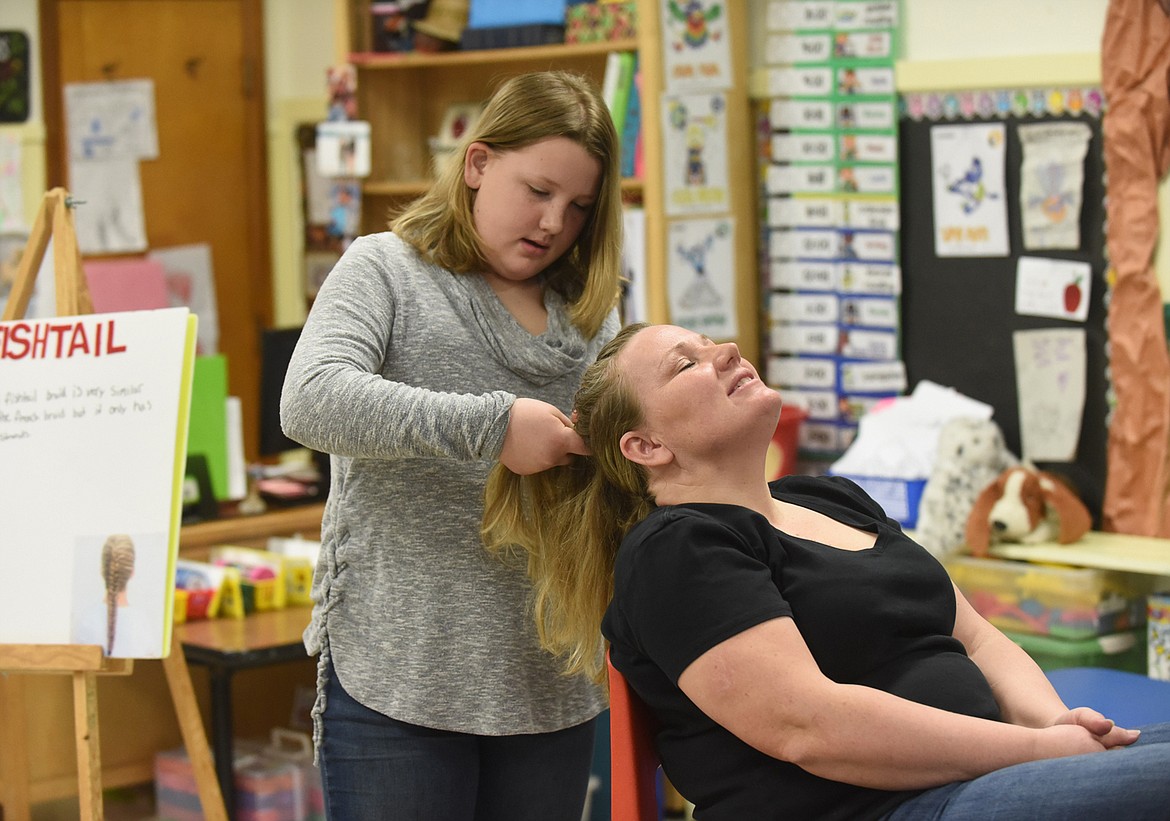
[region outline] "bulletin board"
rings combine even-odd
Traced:
[[[903,352],[909,387],[926,378],[991,405],[1010,451],[1021,456],[1021,435],[1012,333],[1027,329],[1081,327],[1085,332],[1086,358],[1085,405],[1075,457],[1071,462],[1036,464],[1067,479],[1088,506],[1098,528],[1104,496],[1108,415],[1107,298],[1105,247],[1105,183],[1100,112],[1030,111],[915,118],[902,114],[899,125],[902,199]],[[1006,125],[1006,197],[1008,205],[1009,251],[1005,257],[941,257],[936,254],[932,195],[931,128],[939,123],[1002,122]],[[1092,132],[1085,160],[1079,249],[1031,251],[1024,249],[1019,199],[1022,149],[1018,129],[1022,123],[1057,122],[1066,120],[1085,122]],[[1091,278],[1087,316],[1084,323],[1018,314],[1014,308],[1018,258],[1027,255],[1089,262]]]

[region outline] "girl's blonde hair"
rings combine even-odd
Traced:
[[[464,160],[468,146],[479,141],[500,152],[516,151],[548,138],[563,137],[572,140],[600,162],[602,170],[599,192],[591,214],[575,245],[542,274],[545,285],[559,293],[569,305],[570,320],[586,336],[592,339],[617,300],[621,269],[622,226],[619,140],[610,114],[594,82],[583,76],[559,70],[522,74],[505,81],[493,95],[477,122],[469,129],[427,193],[407,206],[389,225],[392,230],[432,262],[462,275],[487,268],[472,213],[476,192],[464,182]]]
[[[132,539],[127,534],[113,534],[108,537],[103,545],[101,559],[101,572],[106,590],[107,620],[107,638],[106,655],[112,655],[116,629],[117,601],[119,594],[125,590],[134,570],[135,558],[135,549]]]
[[[624,534],[654,508],[644,467],[627,460],[620,451],[621,435],[642,423],[642,410],[613,360],[632,336],[647,325],[640,323],[626,326],[603,349],[585,373],[575,399],[575,427],[593,453],[588,457],[575,457],[572,464],[521,478],[497,463],[490,474],[485,492],[485,514],[481,533],[488,549],[499,553],[520,549],[527,553],[528,574],[534,585],[534,613],[541,644],[546,650],[563,657],[566,674],[586,673],[601,684],[605,680],[600,623],[612,596],[614,560]]]

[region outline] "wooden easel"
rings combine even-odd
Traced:
[[[15,280],[1,320],[23,319],[32,295],[36,277],[45,255],[50,238],[55,238],[53,256],[57,315],[63,316],[93,313],[93,308],[88,287],[84,276],[72,218],[70,197],[63,188],[54,188],[44,195],[41,206],[36,214],[28,242],[19,262]]]
[[[96,675],[133,673],[133,660],[107,658],[99,645],[0,645],[0,673],[69,674],[72,680],[80,811],[81,819],[103,821]],[[16,278],[1,320],[22,319],[29,304],[35,280],[51,237],[53,241],[53,254],[57,315],[91,314],[93,305],[84,275],[72,217],[70,196],[63,188],[54,188],[45,194],[17,270]],[[204,816],[211,821],[227,821],[227,815],[185,658],[179,644],[172,640],[170,653],[162,662],[186,750],[191,761]],[[6,794],[2,796],[4,821],[25,821],[29,820],[28,767],[23,709],[23,675],[0,681],[0,691],[5,692],[0,719],[11,742],[4,752]]]

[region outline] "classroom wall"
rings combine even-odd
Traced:
[[[0,138],[13,140],[19,145],[22,160],[20,177],[26,224],[31,224],[31,219],[45,192],[45,134],[43,122],[41,85],[39,67],[34,67],[30,79],[30,117],[27,123],[0,125]],[[39,47],[39,24],[37,12],[37,0],[5,0],[0,5],[0,29],[22,31],[28,35],[35,58]]]
[[[1065,54],[1083,52],[1098,52],[1108,0],[933,0],[900,0],[903,23],[903,58],[907,60],[956,60],[1002,56]],[[751,58],[753,67],[760,65],[766,33],[761,25],[752,27]],[[768,0],[747,0],[752,19],[764,20]]]
[[[900,92],[980,87],[996,88],[1023,85],[1095,85],[1100,83],[1100,46],[1109,0],[900,0],[903,23],[902,56],[897,68],[897,82]],[[1170,291],[1170,242],[1161,242],[1155,254],[1154,270],[1165,300]],[[753,27],[749,51],[753,72],[762,68],[766,31],[762,25]],[[1170,181],[1164,180],[1158,193],[1163,225],[1170,229]],[[748,0],[752,18],[764,21],[768,0]],[[758,81],[753,80],[753,89],[762,87]]]
[[[1087,73],[1099,82],[1099,47],[1108,0],[906,0],[902,0],[903,32],[903,60],[899,68],[900,79],[925,76],[941,82],[957,76],[1010,77],[1038,77],[1041,83],[1058,82],[1060,76],[1079,75],[1063,82],[1081,82]],[[334,0],[265,0],[270,206],[272,242],[274,314],[277,325],[295,325],[303,321],[304,307],[301,284],[299,172],[293,134],[298,123],[319,119],[325,112],[324,72],[340,51]],[[41,198],[45,178],[44,136],[39,73],[34,67],[32,82],[33,104],[30,122],[17,126],[0,126],[0,134],[12,136],[22,144],[24,201],[29,220]],[[4,0],[0,5],[0,28],[24,30],[38,44],[37,0]],[[762,65],[764,26],[753,26],[748,55],[753,69]],[[1170,254],[1162,243],[1155,265],[1164,292],[1170,292]],[[747,0],[752,19],[764,20],[768,0]],[[1170,215],[1170,187],[1162,185],[1162,213]]]
[[[899,90],[924,90],[932,83],[968,87],[974,82],[983,87],[1006,87],[1032,82],[1038,85],[1094,85],[1100,83],[1100,47],[1109,0],[981,0],[976,4],[966,0],[901,0],[904,20],[902,63],[898,71]],[[1170,242],[1159,242],[1153,267],[1165,301],[1170,293]],[[1170,180],[1164,180],[1159,191],[1159,205],[1164,231],[1170,228]]]
[[[334,63],[339,52],[333,0],[265,0],[265,25],[270,228],[272,243],[274,323],[278,328],[303,325],[306,310],[302,273],[303,221],[301,207],[299,153],[295,140],[297,125],[324,120],[327,111],[326,68]]]
[[[264,0],[265,68],[267,99],[267,137],[269,157],[269,201],[273,271],[274,322],[279,326],[300,324],[305,316],[301,282],[301,230],[298,157],[295,144],[296,124],[323,119],[326,111],[325,71],[338,53],[333,0]],[[0,126],[0,135],[17,140],[22,148],[21,178],[26,224],[30,224],[46,187],[45,137],[39,64],[40,58],[38,0],[1,0],[0,5],[0,29],[27,31],[33,46],[34,64],[31,79],[31,117],[26,124]]]
[[[1108,0],[925,0],[903,0],[903,60],[948,60],[1023,55],[1044,55],[1098,52]]]

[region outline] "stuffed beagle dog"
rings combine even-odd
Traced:
[[[992,543],[1003,542],[1035,543],[1055,540],[1064,545],[1076,541],[1091,527],[1091,517],[1084,503],[1055,475],[1026,466],[1015,466],[1004,471],[978,495],[967,520],[966,541],[974,556],[986,556]]]

